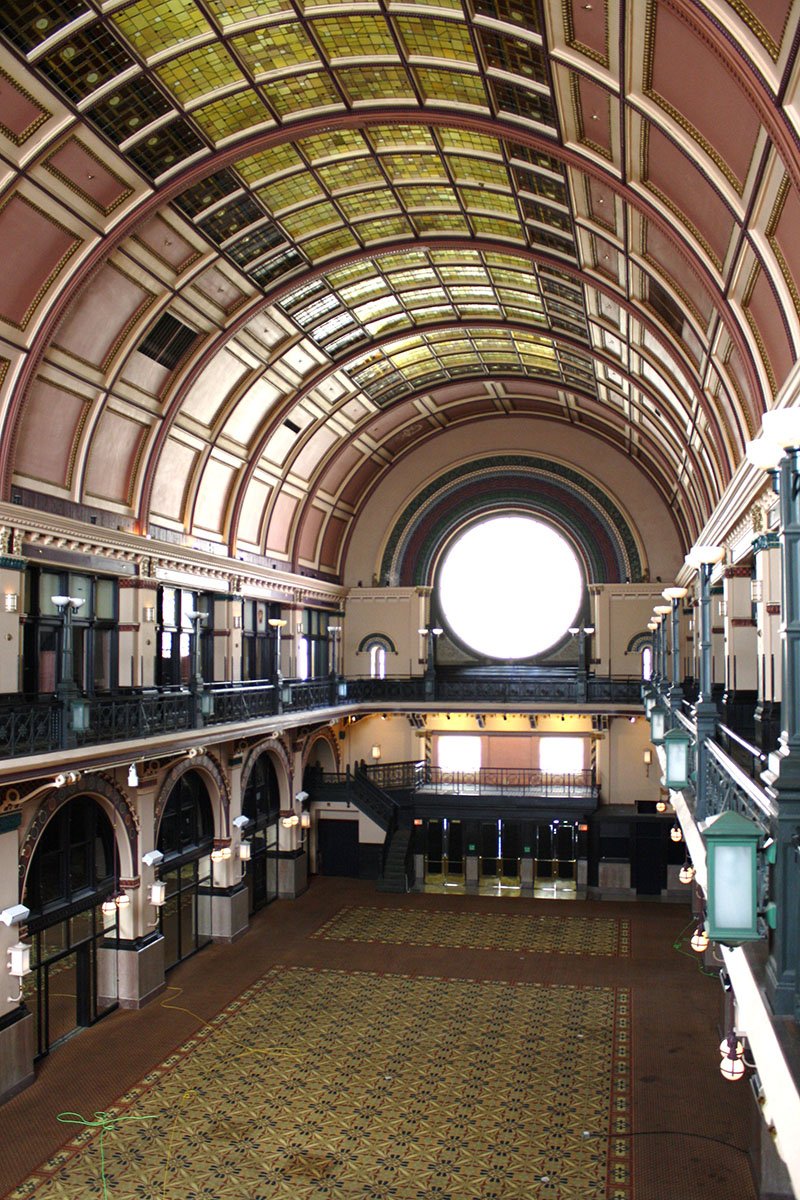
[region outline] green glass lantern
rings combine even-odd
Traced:
[[[757,928],[757,852],[762,830],[753,822],[735,812],[727,811],[708,820],[703,830],[707,859],[707,930],[711,940],[731,945],[760,939]]]
[[[682,790],[689,786],[690,780],[690,750],[691,740],[688,734],[682,728],[675,728],[664,734],[663,743],[666,758],[665,779],[665,786],[671,790]]]
[[[653,744],[657,746],[663,744],[666,733],[666,725],[669,714],[667,709],[658,702],[651,710],[650,714],[651,732],[651,740]]]

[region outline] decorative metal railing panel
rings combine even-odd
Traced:
[[[19,704],[0,706],[0,757],[13,757],[47,751],[59,745],[61,709],[55,701],[31,702],[20,700]]]
[[[364,678],[347,680],[347,703],[378,703],[403,702],[410,703],[422,701],[425,696],[423,678],[390,678],[378,679]]]
[[[328,678],[321,680],[298,682],[294,681],[284,685],[285,692],[283,702],[284,710],[301,710],[330,707],[339,702],[336,695],[336,682]]]
[[[425,763],[421,761],[406,761],[375,765],[369,765],[365,768],[365,772],[369,778],[385,791],[413,791],[421,785],[424,779],[425,769]]]
[[[205,724],[210,725],[244,721],[272,716],[278,712],[278,693],[276,688],[270,684],[212,687],[214,706],[213,715],[205,717]]]
[[[76,735],[78,745],[133,739],[186,730],[192,727],[191,696],[185,692],[168,692],[150,695],[102,697],[89,699],[89,727]]]

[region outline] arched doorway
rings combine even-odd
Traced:
[[[249,894],[249,912],[253,913],[278,897],[278,822],[280,807],[280,794],[278,777],[272,757],[268,752],[264,752],[256,759],[251,770],[242,799],[242,813],[251,821],[244,832],[251,845],[251,856],[246,869],[245,880]]]
[[[47,822],[35,848],[27,876],[23,899],[31,913],[28,924],[31,946],[32,974],[25,979],[24,998],[35,1019],[37,1059],[78,1029],[90,1025],[117,1006],[117,987],[110,968],[98,976],[103,944],[112,947],[118,936],[117,907],[111,902],[103,913],[103,903],[116,894],[119,869],[113,827],[105,812],[91,795],[78,795],[65,802]]]
[[[213,812],[206,784],[198,771],[188,771],[177,779],[167,800],[159,827],[157,847],[165,857],[158,876],[166,883],[166,899],[159,913],[159,928],[165,940],[165,969],[169,970],[211,941],[211,864],[210,855],[213,843]]]

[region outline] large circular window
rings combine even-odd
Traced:
[[[498,659],[523,659],[544,651],[556,643],[575,622],[583,594],[584,581],[580,564],[567,540],[548,525],[524,516],[496,516],[472,526],[454,541],[443,558],[437,584],[441,612],[456,637],[476,653]]]

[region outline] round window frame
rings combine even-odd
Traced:
[[[450,641],[466,654],[472,661],[480,664],[511,667],[533,665],[550,659],[573,639],[570,628],[588,624],[588,580],[585,563],[578,547],[563,529],[539,515],[521,511],[506,511],[484,513],[459,526],[442,545],[437,556],[433,576],[433,607],[437,617],[430,624],[442,626]],[[562,539],[573,553],[581,576],[580,595],[573,615],[564,630],[549,646],[520,657],[496,656],[477,649],[469,644],[456,630],[447,615],[441,600],[441,576],[448,554],[460,539],[474,529],[491,521],[507,517],[524,519],[535,525],[543,526]]]

